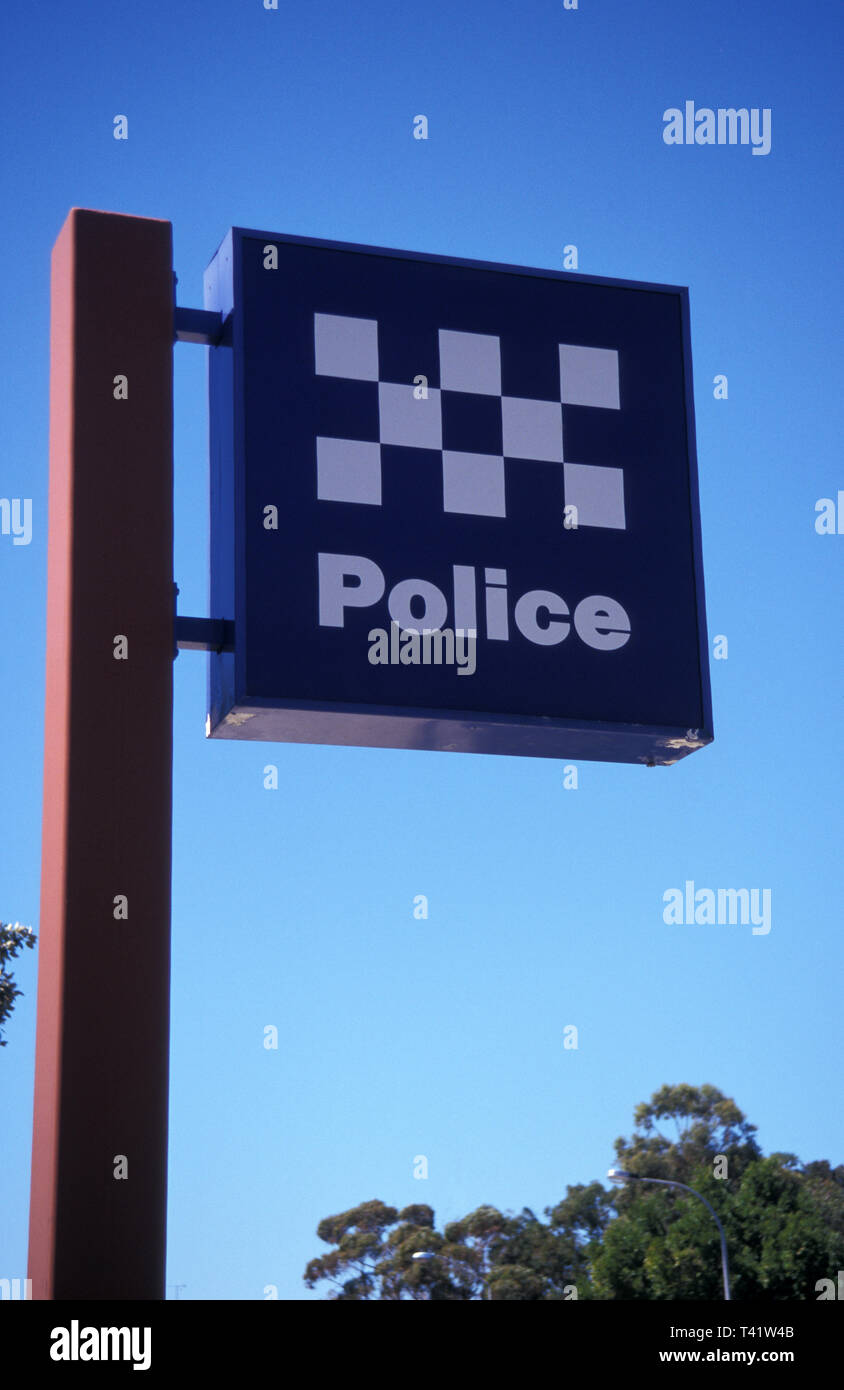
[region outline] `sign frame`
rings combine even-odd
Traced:
[[[222,315],[222,334],[209,351],[209,398],[211,490],[211,556],[210,611],[212,618],[234,623],[234,649],[209,654],[207,737],[250,740],[467,752],[668,766],[711,742],[714,738],[702,552],[688,288],[263,231],[236,227],[229,230],[204,274],[204,308]],[[692,554],[701,726],[611,722],[475,710],[413,707],[250,695],[246,687],[246,609],[245,496],[246,456],[244,390],[245,355],[242,270],[244,241],[260,241],[263,247],[292,245],[668,295],[676,297],[680,316]]]

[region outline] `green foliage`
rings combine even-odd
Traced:
[[[711,1170],[714,1159],[721,1154],[727,1158],[730,1178],[737,1178],[748,1164],[760,1156],[760,1150],[754,1138],[756,1127],[748,1123],[736,1104],[713,1086],[666,1085],[654,1094],[649,1102],[640,1104],[633,1115],[637,1132],[629,1141],[619,1138],[615,1143],[617,1166],[641,1176],[689,1182],[691,1174],[703,1166]],[[658,1123],[667,1121],[675,1128],[674,1138],[662,1132]]]
[[[844,1265],[844,1238],[841,1233],[844,1220],[844,1188],[833,1182],[824,1195],[834,1217],[832,1228],[826,1225],[823,1206],[812,1187],[792,1156],[776,1154],[754,1164],[747,1172],[730,1206],[729,1217],[737,1251],[737,1288],[757,1288],[755,1297],[766,1300],[803,1299],[820,1278],[835,1277],[835,1272]]]
[[[702,1201],[684,1190],[634,1181],[608,1191],[598,1182],[567,1187],[566,1195],[540,1219],[528,1207],[515,1215],[484,1204],[438,1233],[432,1208],[418,1203],[399,1210],[373,1200],[319,1223],[318,1236],[336,1248],[308,1263],[304,1278],[309,1288],[328,1281],[330,1299],[562,1301],[574,1298],[609,1300],[719,1300],[722,1296],[720,1244],[717,1227]],[[817,1280],[833,1278],[844,1265],[844,1165],[834,1169],[824,1160],[803,1165],[793,1154],[775,1153],[763,1158],[751,1126],[735,1103],[711,1085],[664,1086],[636,1110],[634,1135],[615,1141],[616,1165],[640,1178],[668,1179],[692,1186],[719,1213],[727,1238],[733,1299],[751,1301],[813,1300]],[[413,1254],[425,1251],[432,1257],[414,1261]]]
[[[15,923],[4,924],[0,921],[0,1046],[7,1046],[6,1041],[2,1037],[2,1029],[13,1011],[15,1000],[23,993],[16,986],[13,975],[6,970],[7,962],[15,958],[23,947],[33,948],[37,939],[33,934],[31,927]]]
[[[825,1163],[802,1166],[794,1155],[777,1153],[764,1159],[754,1137],[756,1131],[733,1102],[714,1087],[665,1086],[634,1112],[638,1132],[629,1140],[616,1140],[617,1165],[639,1177],[667,1178],[686,1183],[706,1198],[722,1219],[728,1248],[733,1300],[813,1299],[816,1280],[833,1276],[844,1260],[844,1171],[837,1180]],[[716,1300],[722,1297],[719,1236],[711,1215],[697,1198],[680,1190],[633,1182],[618,1191],[615,1201],[618,1218],[609,1226],[592,1268],[596,1296],[603,1299]],[[673,1123],[677,1136],[673,1140],[657,1127],[662,1120]],[[715,1177],[715,1159],[726,1158],[726,1177]]]
[[[544,1301],[565,1298],[565,1286],[574,1287],[576,1266],[586,1278],[586,1261],[570,1257],[578,1248],[578,1235],[560,1220],[555,1228],[540,1221],[528,1208],[517,1216],[507,1215],[486,1204],[459,1221],[447,1224],[442,1235],[435,1230],[433,1209],[423,1205],[412,1205],[400,1211],[373,1201],[320,1222],[317,1235],[338,1248],[308,1263],[304,1280],[311,1289],[325,1279],[333,1286],[327,1297],[334,1300],[374,1298],[390,1300],[463,1301],[500,1299],[530,1301]],[[427,1252],[433,1257],[419,1262],[412,1256],[418,1252]]]

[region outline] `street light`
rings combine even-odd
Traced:
[[[679,1187],[691,1193],[700,1199],[706,1206],[715,1220],[720,1236],[724,1297],[725,1301],[731,1301],[726,1240],[722,1224],[716,1212],[707,1199],[694,1189],[678,1181],[643,1177],[620,1169],[610,1168],[607,1175],[610,1181],[620,1184],[629,1181],[648,1182]]]

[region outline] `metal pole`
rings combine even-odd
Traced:
[[[173,326],[171,223],[74,208],[57,239],[52,257],[50,457],[43,838],[29,1266],[34,1299],[159,1299],[164,1298],[168,1074],[172,752],[173,573],[172,378]]]

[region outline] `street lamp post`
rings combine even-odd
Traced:
[[[623,1183],[628,1181],[649,1182],[658,1184],[678,1187],[690,1192],[702,1201],[708,1209],[716,1222],[720,1238],[722,1271],[725,1301],[731,1301],[727,1250],[725,1234],[720,1220],[714,1209],[705,1197],[694,1189],[678,1181],[643,1177],[615,1168],[610,1168],[607,1175],[610,1180],[617,1183]]]

